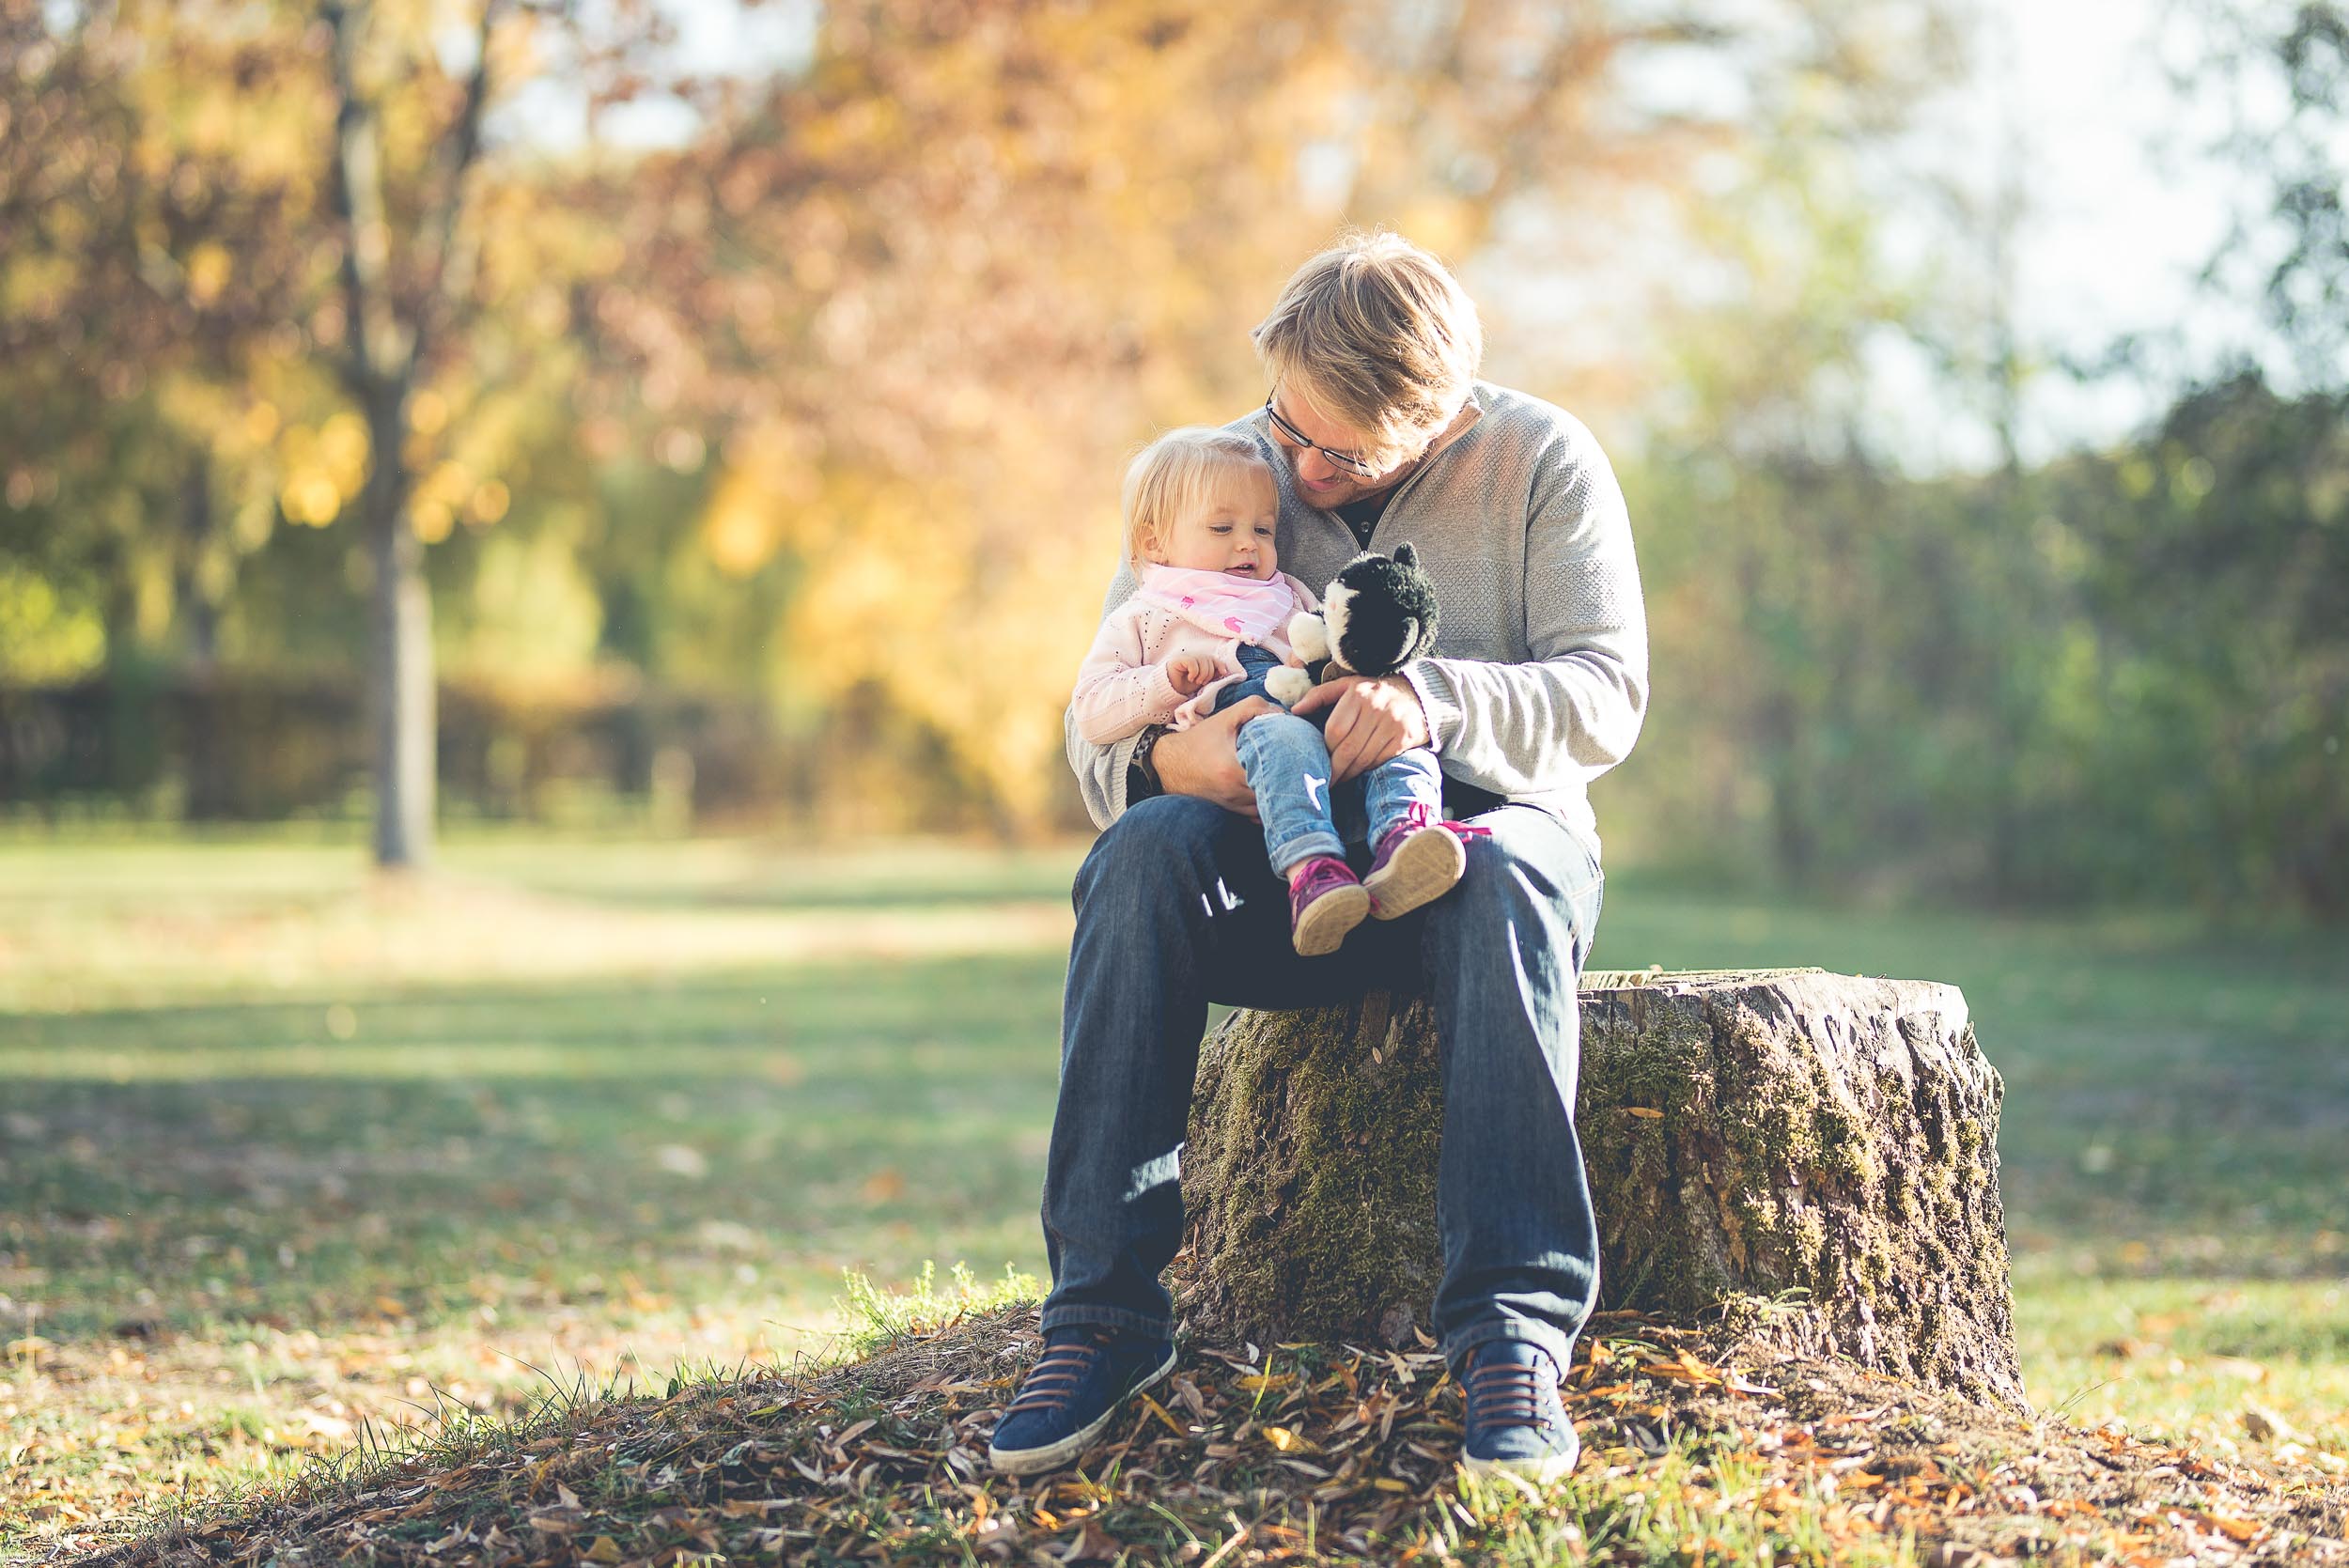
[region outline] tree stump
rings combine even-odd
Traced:
[[[1602,1241],[1602,1306],[1691,1315],[1734,1298],[1803,1294],[1802,1332],[1812,1344],[1877,1370],[2022,1409],[1995,1143],[2003,1084],[1976,1045],[1963,995],[1952,986],[1788,970],[1648,975],[1592,972],[1583,978],[1579,1126]],[[1178,1300],[1195,1327],[1270,1343],[1303,1340],[1401,1343],[1427,1311],[1442,1268],[1434,1209],[1441,1099],[1433,1015],[1425,999],[1374,993],[1347,1006],[1294,1013],[1236,1013],[1204,1046],[1183,1165],[1190,1251],[1178,1270]]]

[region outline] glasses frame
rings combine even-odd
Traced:
[[[1375,480],[1387,471],[1368,464],[1351,455],[1336,452],[1310,441],[1273,408],[1273,397],[1278,395],[1276,390],[1268,394],[1265,409],[1269,422],[1282,441],[1295,449],[1315,452],[1341,472],[1361,480]]]

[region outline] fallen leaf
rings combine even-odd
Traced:
[[[1181,1425],[1155,1400],[1146,1394],[1141,1394],[1140,1398],[1144,1406],[1161,1421],[1178,1437],[1189,1435]]]
[[[2270,1408],[2254,1404],[2246,1406],[2242,1414],[2243,1424],[2248,1436],[2258,1442],[2305,1441],[2304,1437],[2279,1413]]]
[[[2254,1523],[2226,1515],[2206,1512],[2201,1515],[2210,1526],[2237,1544],[2249,1544],[2260,1532],[2260,1528]]]

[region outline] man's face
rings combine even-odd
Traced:
[[[1373,477],[1365,477],[1330,460],[1324,451],[1351,456],[1371,451],[1375,443],[1370,439],[1322,415],[1308,399],[1284,387],[1274,392],[1269,408],[1278,418],[1270,424],[1272,439],[1289,462],[1297,492],[1311,506],[1327,511],[1382,492],[1402,480],[1412,465],[1408,462]],[[1301,445],[1281,427],[1283,422],[1312,444]]]

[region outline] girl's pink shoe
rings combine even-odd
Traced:
[[[1392,920],[1424,906],[1453,890],[1466,871],[1466,851],[1456,825],[1439,822],[1425,807],[1414,803],[1406,817],[1380,838],[1371,867],[1363,879],[1373,919]]]
[[[1293,946],[1300,955],[1315,956],[1336,952],[1346,937],[1370,911],[1370,897],[1346,862],[1334,857],[1321,856],[1307,861],[1290,882]]]

